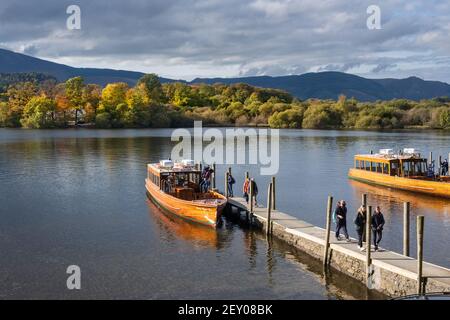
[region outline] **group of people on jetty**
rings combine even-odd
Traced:
[[[336,224],[336,229],[335,234],[336,240],[340,241],[341,239],[340,234],[341,229],[343,233],[347,242],[350,242],[350,240],[347,229],[347,211],[346,202],[342,200],[338,202],[333,214],[333,219]],[[381,213],[381,208],[377,206],[374,214],[372,215],[370,223],[371,228],[373,237],[373,243],[376,251],[378,251],[378,247],[383,235],[383,228],[385,224],[385,220],[382,211]],[[363,242],[365,237],[365,233],[367,220],[367,212],[365,206],[361,206],[358,210],[354,222],[355,226],[358,237],[358,248],[362,251],[364,251]]]
[[[347,242],[351,242],[347,229],[347,208],[345,200],[342,200],[338,202],[333,214],[333,219],[336,225],[335,236],[337,241],[341,241],[340,232],[342,231]],[[371,217],[371,221],[370,221],[375,251],[378,251],[379,244],[383,235],[383,229],[385,224],[385,220],[382,212],[380,206],[376,206],[375,212]],[[366,206],[360,206],[356,214],[354,221],[355,227],[358,237],[358,248],[362,251],[364,251],[363,242],[365,238],[365,234],[367,219]],[[257,202],[256,198],[258,193],[258,187],[254,179],[255,178],[246,178],[243,185],[243,195],[247,203],[250,201],[254,201],[256,207],[257,206]],[[209,190],[211,183],[211,177],[214,171],[209,165],[206,165],[202,172],[200,187],[203,192],[207,192]],[[227,185],[229,197],[233,197],[233,185],[235,184],[235,180],[230,171],[227,176],[228,178]],[[253,194],[253,199],[249,200],[250,194],[250,188],[252,188]]]

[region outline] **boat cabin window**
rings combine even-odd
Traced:
[[[412,177],[417,176],[425,176],[427,172],[428,168],[427,164],[426,159],[417,158],[395,159],[391,159],[387,160],[381,159],[378,162],[377,159],[373,159],[374,161],[360,159],[356,158],[354,165],[356,169],[385,174],[393,176]]]
[[[198,191],[199,187],[200,176],[200,172],[169,172],[167,173],[161,173],[160,179],[160,183],[158,185],[162,191],[169,193],[173,193],[177,190],[182,188],[187,189],[192,189],[192,191]]]

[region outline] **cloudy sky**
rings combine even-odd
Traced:
[[[195,77],[227,77],[257,75],[283,75],[328,70],[343,71],[373,78],[418,76],[425,79],[450,82],[450,1],[428,1],[403,0],[378,1],[350,0],[141,0],[37,0],[33,1],[15,0],[0,0],[0,47],[77,67],[101,67],[158,73],[162,76],[189,80]],[[81,7],[81,30],[66,29],[67,7],[73,4]],[[366,23],[368,17],[367,8],[373,4],[379,6],[381,13],[381,29],[369,30]]]

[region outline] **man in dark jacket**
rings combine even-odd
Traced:
[[[441,175],[446,176],[448,172],[449,168],[448,160],[446,158],[444,161],[440,163],[441,167]]]
[[[336,236],[336,240],[340,241],[340,230],[342,229],[344,233],[346,240],[350,242],[349,237],[347,230],[347,225],[346,220],[347,210],[346,203],[344,200],[340,200],[342,201],[339,201],[337,206],[335,210],[336,227],[336,231],[335,236]]]
[[[256,183],[254,179],[255,178],[251,178],[250,183],[251,183],[251,187],[253,192],[254,201],[256,207],[257,206],[257,202],[258,188]]]
[[[228,190],[228,195],[229,197],[233,197],[234,196],[233,193],[233,185],[235,182],[235,180],[231,173],[229,173],[228,176],[227,186]]]
[[[382,233],[385,222],[384,217],[379,206],[377,206],[375,212],[376,213],[372,216],[371,223],[373,234],[373,238],[375,249],[376,252],[378,250],[378,246],[382,238]]]
[[[363,238],[366,220],[366,208],[362,205],[358,210],[356,217],[354,221],[356,228],[356,229],[358,236],[358,248],[362,251],[364,250],[363,243]]]

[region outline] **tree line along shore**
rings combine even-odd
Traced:
[[[399,99],[386,101],[364,102],[342,96],[335,100],[308,99],[302,102],[283,90],[256,87],[241,83],[228,85],[220,84],[187,84],[182,82],[160,83],[158,76],[154,74],[146,74],[133,86],[120,82],[108,84],[104,87],[94,84],[88,84],[80,77],[75,77],[59,83],[54,77],[32,73],[0,75],[0,127],[47,128],[64,128],[83,124],[99,128],[139,128],[192,126],[194,120],[202,120],[204,125],[219,126],[269,126],[273,128],[346,129],[396,129],[413,128],[436,129],[450,129],[450,97],[441,97],[418,101]]]

